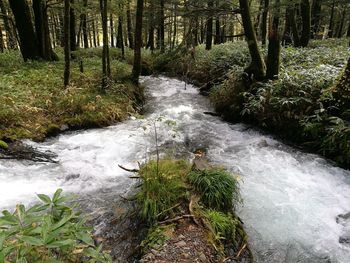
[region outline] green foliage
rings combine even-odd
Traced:
[[[235,241],[236,237],[236,230],[237,226],[239,223],[238,219],[234,218],[231,214],[227,214],[214,210],[208,209],[210,210],[204,210],[203,212],[205,219],[206,219],[210,229],[211,230],[215,240],[220,242],[224,240],[229,241]]]
[[[278,80],[251,84],[247,84],[242,81],[243,67],[239,65],[233,66],[222,83],[212,89],[210,97],[217,110],[229,120],[250,122],[277,133],[297,143],[301,143],[322,154],[335,160],[341,165],[349,167],[350,161],[349,121],[347,112],[337,112],[338,102],[332,95],[332,88],[336,83],[350,54],[348,47],[348,43],[343,40],[311,41],[311,48],[295,48],[290,46],[282,49],[281,58],[281,72]]]
[[[0,141],[0,149],[2,149],[7,150],[8,148],[8,144],[5,142],[1,140]]]
[[[52,134],[52,125],[60,126],[67,125],[72,128],[98,127],[112,124],[125,119],[131,114],[135,113],[135,95],[136,87],[127,79],[131,72],[131,66],[119,60],[111,60],[111,66],[113,79],[105,94],[100,94],[101,76],[101,62],[99,57],[91,55],[86,51],[81,51],[82,55],[72,62],[71,71],[71,85],[65,90],[63,86],[63,77],[64,61],[53,62],[33,61],[24,63],[17,52],[6,52],[0,54],[0,89],[2,93],[0,100],[0,139],[14,140],[24,138],[29,138],[41,141],[47,134]],[[84,66],[84,73],[79,72],[79,62],[82,58]],[[62,56],[59,50],[58,55]],[[92,50],[88,51],[97,52]]]
[[[86,226],[86,220],[81,215],[74,211],[75,205],[69,206],[65,204],[69,198],[61,196],[62,190],[58,189],[52,197],[42,194],[37,195],[41,203],[30,208],[26,209],[24,205],[17,205],[13,214],[6,210],[2,212],[3,216],[0,219],[0,262],[73,262],[111,262],[110,256],[103,252],[101,246],[96,247],[92,238],[91,229]]]
[[[236,179],[233,175],[222,169],[215,168],[215,169],[206,170],[202,171],[194,171],[189,174],[189,182],[193,185],[195,189],[201,197],[201,202],[207,207],[213,209],[224,211],[229,211],[234,208],[235,205],[241,201],[239,190],[238,183]]]
[[[164,218],[168,215],[173,212],[177,204],[180,204],[182,200],[186,197],[186,191],[185,178],[190,170],[190,166],[186,161],[178,160],[161,160],[157,165],[157,161],[151,161],[141,167],[139,172],[142,183],[141,189],[136,196],[136,200],[140,207],[140,217],[146,222],[151,225],[160,219]]]
[[[144,254],[146,254],[149,250],[154,249],[158,249],[162,247],[167,240],[169,240],[174,230],[174,225],[166,225],[164,226],[157,226],[151,227],[148,231],[146,238],[141,242],[141,248]]]

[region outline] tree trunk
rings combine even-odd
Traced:
[[[47,61],[53,61],[58,60],[58,56],[54,53],[52,49],[49,28],[48,21],[47,8],[46,1],[42,0],[33,0],[33,8],[35,20],[35,25],[37,41],[40,55],[41,58]]]
[[[343,32],[346,16],[346,7],[345,7],[342,12],[341,20],[340,23],[337,35],[338,38],[342,38],[343,34]]]
[[[3,53],[4,51],[4,44],[3,33],[1,25],[0,26],[0,52]]]
[[[264,79],[266,67],[259,49],[257,40],[253,24],[251,18],[250,8],[249,7],[248,0],[239,0],[243,25],[245,33],[246,39],[249,49],[251,57],[251,63],[249,67],[245,69],[245,72],[251,77],[255,78],[256,80],[260,80]]]
[[[142,30],[143,10],[143,4],[144,4],[143,0],[137,0],[136,20],[135,31],[134,55],[134,60],[132,76],[134,82],[138,84],[140,74],[141,72],[141,57],[142,37]]]
[[[160,0],[160,22],[159,26],[160,30],[160,47],[161,53],[164,53],[165,51],[165,20],[164,7],[165,3],[163,2],[166,0]]]
[[[123,31],[122,18],[120,15],[118,18],[118,48],[120,48],[122,52],[122,58],[124,61],[125,57],[125,51],[124,46]]]
[[[134,47],[134,43],[132,27],[131,11],[130,8],[130,0],[128,1],[127,12],[127,26],[128,36],[129,46],[132,50]]]
[[[314,38],[316,37],[319,31],[321,14],[321,1],[319,0],[314,0],[312,6],[312,23],[311,21],[312,27],[312,33],[311,37]]]
[[[150,5],[149,9],[150,9],[148,20],[149,19],[148,39],[148,41],[146,47],[150,49],[152,52],[155,48],[154,37],[154,30],[155,32],[154,23],[154,1],[152,0],[150,1]]]
[[[303,47],[307,47],[310,40],[311,34],[311,12],[310,1],[308,0],[302,0],[300,5],[301,9],[302,26],[302,30],[300,40],[300,45]]]
[[[296,24],[295,11],[296,10],[295,6],[289,9],[289,18],[291,25],[292,32],[292,36],[294,44],[295,47],[299,47],[301,46],[300,41],[299,33],[297,23]]]
[[[10,6],[15,18],[16,26],[19,34],[21,51],[24,61],[28,61],[26,60],[31,59],[37,60],[40,56],[39,51],[33,25],[29,7],[26,0],[9,0]]]
[[[220,20],[220,16],[216,16],[215,19],[215,33],[214,44],[216,44],[216,45],[221,43],[220,30],[221,32]],[[219,8],[220,6],[219,0],[216,0],[216,7]]]
[[[334,20],[335,4],[335,0],[333,0],[331,11],[330,21],[329,22],[328,37],[331,38],[333,37],[334,25]]]
[[[95,18],[95,16],[92,20],[93,37],[93,42],[95,49],[98,45],[97,46],[96,31]]]
[[[104,93],[108,86],[108,81],[110,77],[109,53],[108,36],[108,25],[107,21],[108,17],[107,10],[107,0],[100,0],[100,8],[102,21],[103,41],[102,65],[102,74],[103,74],[102,78],[102,82],[101,91]]]
[[[287,7],[285,13],[285,25],[283,35],[283,40],[282,38],[283,45],[289,45],[293,43],[292,31],[292,27],[290,19],[290,7]]]
[[[3,0],[0,0],[0,9],[3,16],[4,28],[6,32],[7,44],[8,49],[16,49],[17,47],[17,42],[15,33],[13,27],[12,27],[10,19],[8,18],[8,14],[6,6],[4,4]]]
[[[81,21],[82,30],[83,38],[83,45],[85,49],[88,48],[89,48],[88,40],[87,25],[87,10],[88,0],[84,0],[83,2],[83,6],[84,8],[83,12],[80,17]]]
[[[212,0],[208,0],[207,7],[208,5],[209,18],[208,16],[207,22],[206,39],[206,50],[210,50],[212,48],[213,24],[213,18],[212,14],[213,10],[212,10],[214,6],[214,1]]]
[[[350,19],[349,17],[349,22],[347,32],[347,37],[350,38]]]
[[[175,2],[174,5],[174,14],[173,29],[173,37],[172,48],[174,48],[176,43],[177,31],[177,2]]]
[[[110,39],[111,47],[115,47],[114,40],[114,30],[113,15],[114,14],[110,13]],[[119,29],[118,27],[118,31],[117,42],[119,38]],[[119,47],[118,45],[117,43],[117,47]]]
[[[269,39],[268,49],[267,64],[266,78],[271,80],[273,79],[277,79],[279,74],[280,62],[280,54],[281,48],[279,30],[279,23],[280,9],[279,4],[280,6],[280,0],[275,0],[275,3],[276,9],[273,15],[273,19],[271,24],[270,27],[268,39]]]
[[[265,44],[266,46],[267,29],[268,16],[269,4],[269,0],[264,0],[264,7],[262,15],[261,32],[261,39],[263,47]]]
[[[71,51],[75,51],[77,49],[76,44],[77,43],[76,38],[76,21],[74,5],[74,0],[71,0],[70,13],[70,43]]]
[[[69,85],[70,73],[70,52],[71,54],[70,45],[70,0],[64,0],[64,55],[65,59],[64,76],[64,85],[65,87]]]

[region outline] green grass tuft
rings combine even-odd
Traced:
[[[5,142],[1,140],[0,141],[0,149],[2,149],[7,150],[8,148],[8,144]]]
[[[157,169],[157,161],[151,161],[142,167],[139,173],[142,181],[141,191],[136,195],[136,199],[140,207],[140,217],[146,222],[151,225],[160,219],[164,218],[172,212],[176,205],[181,203],[182,199],[186,197],[186,190],[185,179],[191,168],[188,162],[181,160],[161,160]]]
[[[229,211],[234,208],[237,203],[241,201],[241,196],[240,198],[238,183],[234,176],[222,169],[216,169],[213,169],[201,171],[194,171],[189,174],[189,180],[190,182],[201,197],[201,202],[207,207],[212,209],[216,209],[222,211]]]

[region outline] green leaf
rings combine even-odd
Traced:
[[[3,248],[3,244],[5,240],[6,236],[7,235],[3,232],[0,232],[0,250],[1,252]],[[1,260],[0,262],[1,263]]]
[[[63,190],[61,189],[59,189],[54,193],[53,198],[54,199],[52,199],[55,204],[56,202],[56,200],[57,202]]]
[[[23,236],[19,238],[21,240],[30,245],[36,246],[40,246],[44,245],[44,244],[41,239],[35,237],[27,236]]]
[[[4,263],[5,257],[4,253],[1,251],[0,252],[0,263]]]
[[[77,234],[77,239],[81,240],[83,242],[88,245],[93,246],[94,246],[94,242],[92,238],[89,233],[83,232],[81,232]]]
[[[71,246],[75,244],[76,242],[74,240],[68,239],[67,240],[55,241],[47,245],[48,248],[60,248],[66,246]]]
[[[51,200],[49,196],[42,194],[37,194],[38,198],[44,202],[46,204],[50,204],[51,202]]]

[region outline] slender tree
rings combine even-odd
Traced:
[[[335,5],[336,1],[334,0],[333,0],[331,9],[331,13],[329,22],[328,35],[329,38],[332,38],[334,33],[334,21]]]
[[[280,65],[280,52],[281,48],[279,31],[280,9],[280,0],[275,0],[275,10],[274,8],[272,23],[270,23],[269,35],[268,37],[269,41],[268,48],[267,65],[266,78],[269,79],[274,79],[278,78],[279,71]]]
[[[47,11],[47,7],[46,0],[33,0],[33,8],[35,20],[35,28],[40,57],[45,60],[50,61],[58,60],[58,56],[56,55],[52,49],[49,27]]]
[[[75,4],[74,0],[71,0],[70,9],[70,43],[71,51],[75,51],[77,49],[76,32],[76,23],[75,8]]]
[[[141,72],[141,55],[142,39],[143,9],[144,1],[142,0],[137,0],[136,20],[135,31],[134,55],[134,60],[132,76],[134,82],[138,84],[140,74]]]
[[[70,0],[64,0],[64,55],[65,59],[64,76],[64,86],[68,86],[69,85],[70,75],[70,57],[71,53],[70,46]]]
[[[206,38],[206,50],[210,50],[212,48],[213,30],[213,16],[212,14],[214,5],[214,1],[212,0],[208,0],[207,4],[209,13],[209,15],[207,19],[207,23]]]
[[[102,80],[102,85],[101,87],[103,92],[105,91],[108,86],[108,81],[110,77],[110,66],[109,55],[108,34],[108,25],[107,21],[108,19],[107,4],[107,0],[100,0],[100,8],[102,21],[103,41],[102,63],[102,75],[103,73]]]
[[[130,5],[130,0],[128,0],[127,7],[127,29],[128,35],[129,47],[133,49],[134,47],[134,42],[132,26],[131,12]]]
[[[300,45],[303,47],[307,47],[310,40],[311,34],[311,10],[310,1],[308,0],[301,0],[300,8],[301,10],[302,26],[302,30],[300,40]]]
[[[261,31],[261,37],[262,45],[264,45],[266,44],[267,30],[268,15],[270,2],[269,0],[264,0],[263,12],[262,14]]]
[[[86,48],[84,49],[89,48],[88,40],[87,23],[87,14],[88,0],[83,0],[83,12],[81,14],[80,18],[81,22],[81,26],[83,37],[83,47]]]
[[[251,62],[248,68],[245,69],[245,72],[251,77],[253,77],[258,80],[261,80],[265,78],[265,74],[266,66],[265,64],[259,48],[254,28],[251,17],[251,14],[249,5],[248,0],[239,0],[240,6],[241,15],[246,39],[249,49],[251,57]]]
[[[9,19],[9,15],[7,11],[7,9],[3,1],[4,0],[0,0],[0,10],[3,17],[4,28],[6,32],[7,40],[7,47],[10,49],[16,49],[17,47],[16,33],[15,33],[11,24],[11,20]]]

